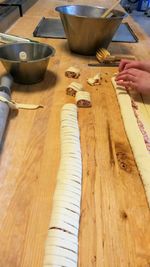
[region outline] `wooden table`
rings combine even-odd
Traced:
[[[45,108],[36,110],[19,110],[18,114],[11,113],[0,158],[0,267],[42,267],[44,248],[51,211],[53,194],[55,189],[57,172],[59,164],[60,150],[59,130],[60,124],[60,110],[64,103],[75,102],[73,98],[66,95],[65,90],[69,82],[63,72],[71,65],[80,66],[81,74],[79,80],[91,94],[93,107],[89,109],[80,109],[78,114],[81,138],[83,165],[82,203],[79,238],[79,267],[150,267],[150,215],[145,193],[124,128],[114,90],[111,84],[110,79],[116,68],[101,68],[103,79],[102,85],[93,89],[86,83],[86,79],[96,73],[99,69],[88,67],[87,63],[95,60],[91,57],[87,57],[71,54],[68,49],[66,40],[46,39],[37,39],[56,47],[56,56],[50,60],[47,73],[44,81],[38,84],[29,86],[14,84],[12,98],[19,102],[26,103],[43,104]],[[32,33],[42,16],[49,17],[56,17],[55,6],[70,3],[77,3],[77,1],[61,1],[39,0],[30,10],[11,27],[10,33],[25,37],[32,38]],[[112,52],[128,52],[145,59],[150,57],[150,40],[132,20],[128,18],[130,24],[140,40],[138,44],[112,43],[109,48]],[[94,1],[94,3],[104,6],[111,5],[104,1]],[[0,65],[0,74],[4,72],[2,65]]]

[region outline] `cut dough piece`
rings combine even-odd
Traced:
[[[57,207],[55,206],[65,208],[71,210],[76,213],[79,214],[80,214],[80,208],[75,205],[71,203],[65,202],[67,201],[55,200],[53,207],[53,208]]]
[[[76,124],[77,122],[77,114],[73,111],[69,113],[65,110],[61,113],[61,119],[60,117],[61,121],[64,119],[69,119],[70,120],[71,119],[76,120]]]
[[[63,179],[67,179],[70,180],[68,179],[72,180],[81,185],[81,173],[78,172],[74,170],[75,171],[70,170],[70,171],[66,169],[62,169],[59,171],[59,175],[57,179],[58,180],[64,181],[63,180]]]
[[[77,254],[73,252],[70,250],[60,247],[55,246],[51,246],[49,250],[47,248],[46,253],[46,255],[56,255],[64,257],[67,259],[68,259],[76,263],[77,263]]]
[[[59,221],[57,218],[54,220],[50,221],[49,228],[58,228],[63,230],[61,231],[66,231],[72,234],[73,235],[78,236],[78,229],[74,227],[68,223],[63,221]]]
[[[49,246],[55,246],[53,245],[60,247],[64,247],[64,248],[72,251],[77,254],[78,252],[78,248],[77,244],[74,243],[64,239],[62,239],[58,237],[52,237],[48,239],[47,240],[46,244],[47,248],[45,249],[49,249]]]
[[[61,165],[59,171],[58,175],[57,180],[62,179],[62,180],[65,179],[69,179],[73,180],[74,179],[80,184],[81,184],[81,180],[82,170],[78,170],[74,168],[75,169],[71,169],[71,165],[68,169],[68,167],[65,168],[63,165],[61,168]]]
[[[61,141],[68,139],[78,140],[77,141],[79,140],[79,134],[75,134],[70,132],[69,133],[65,131],[64,131],[62,135],[61,133]]]
[[[68,151],[68,155],[64,155],[61,160],[61,162],[67,162],[65,163],[69,162],[72,163],[70,162],[75,162],[75,164],[77,164],[81,166],[81,160],[80,147],[78,143],[75,142],[69,146],[72,147],[67,149],[65,147],[61,150],[65,153],[65,152],[67,153]],[[73,151],[74,147],[76,147],[77,145],[77,150]],[[65,142],[62,143],[67,146],[67,143]]]
[[[71,234],[67,232],[61,231],[63,230],[55,229],[49,229],[48,232],[48,239],[51,239],[52,237],[57,238],[59,238],[63,240],[67,240],[72,243],[76,245],[77,247],[78,243],[78,237]]]
[[[61,194],[60,195],[56,194],[56,196],[54,193],[53,200],[56,201],[54,200],[58,201],[62,201],[66,202],[71,203],[79,208],[80,208],[80,200],[75,199],[68,197],[70,196],[65,196]]]
[[[59,180],[59,184],[63,184],[61,185],[65,186],[69,185],[67,186],[71,186],[76,190],[81,191],[81,184],[80,184],[73,180],[68,179],[64,179],[62,180],[60,176]]]
[[[79,131],[78,130],[70,129],[72,128],[68,129],[64,128],[61,132],[60,138],[61,136],[61,141],[62,141],[68,137],[69,138],[79,139]]]
[[[79,182],[81,185],[81,178],[82,170],[77,170],[76,168],[72,169],[71,166],[68,168],[66,168],[62,166],[61,168],[61,165],[59,170],[57,179],[65,179],[69,178],[68,179],[70,178],[72,181],[72,179],[76,179],[78,183]]]
[[[82,91],[83,89],[83,87],[81,83],[73,82],[67,87],[66,92],[68,95],[75,96],[77,91]]]
[[[77,214],[70,211],[64,208],[63,208],[57,207],[59,208],[55,208],[55,214],[58,214],[56,215],[61,214],[65,216],[69,216],[67,217],[73,219],[71,220],[76,219],[74,220],[79,221],[79,215],[77,215]]]
[[[59,175],[57,179],[58,181],[61,180],[59,181],[67,180],[74,181],[81,186],[81,174],[74,172],[66,170],[61,170],[59,173]]]
[[[68,118],[70,117],[67,118],[66,116],[66,119],[62,118],[61,121],[61,128],[63,129],[65,127],[73,127],[71,128],[76,127],[77,129],[78,125],[77,122],[77,118],[72,117]]]
[[[67,116],[63,117],[65,116],[62,116],[61,121],[62,124],[64,121],[68,124],[69,123],[72,125],[78,126],[77,119],[76,117],[72,116],[65,115]],[[62,128],[62,127],[61,126],[61,128]]]
[[[77,114],[75,110],[71,110],[70,114],[68,111],[69,110],[63,110],[61,114],[61,120],[64,119],[68,118],[71,119],[72,118],[77,120]]]
[[[73,145],[68,147],[66,146],[67,147],[62,147],[61,150],[62,155],[63,153],[68,154],[66,153],[71,154],[77,155],[78,153],[82,153],[81,152],[79,147],[76,147],[76,145]]]
[[[74,186],[75,189],[80,190],[81,190],[81,183],[76,180],[76,177],[75,179],[73,178],[69,179],[69,177],[60,178],[62,177],[58,178],[58,180],[57,181],[62,184],[67,185]]]
[[[48,237],[49,241],[52,237],[57,238],[59,238],[63,240],[63,239],[67,240],[72,243],[76,245],[77,247],[78,245],[78,237],[71,234],[67,232],[63,231],[59,229],[49,229],[48,232]],[[50,243],[48,240],[49,244],[50,244]]]
[[[65,223],[71,226],[77,230],[78,230],[79,226],[79,218],[77,221],[75,216],[74,219],[72,215],[72,217],[68,217],[60,212],[59,214],[57,213],[53,213],[52,217],[51,218],[51,223],[57,221],[61,223]]]
[[[67,138],[69,139],[65,138],[61,141],[63,146],[64,144],[65,146],[69,144],[72,146],[73,145],[75,145],[80,146],[78,144],[78,140],[77,140],[73,138]],[[65,150],[65,147],[64,148]]]
[[[44,263],[44,267],[45,265],[49,265],[52,264],[53,267],[53,264],[62,266],[69,267],[77,267],[77,264],[74,262],[64,257],[57,255],[45,255]]]
[[[83,107],[85,108],[90,107],[92,106],[91,102],[90,93],[85,91],[80,91],[76,93],[76,98],[75,96],[76,102],[78,107]]]
[[[81,165],[80,161],[73,159],[72,158],[67,160],[65,156],[64,160],[62,157],[61,161],[61,165],[59,166],[62,166],[63,169],[63,167],[68,168],[68,165],[70,170],[70,166],[73,170],[74,169],[78,171],[79,168],[81,172]]]
[[[57,185],[56,190],[63,190],[61,191],[67,190],[74,193],[75,194],[79,195],[80,197],[81,195],[81,190],[78,189],[72,185],[68,184],[70,185],[66,185],[66,183],[64,186],[64,182],[63,184],[60,180],[59,183]]]
[[[67,117],[66,115],[66,118],[62,117],[61,120],[61,122],[62,126],[66,126],[64,125],[69,126],[73,126],[71,127],[76,126],[77,127],[78,126],[77,122],[77,118],[76,118],[72,116],[73,117]]]
[[[95,77],[90,78],[87,80],[88,84],[92,86],[99,85],[101,84],[101,78],[100,73],[99,73],[94,76]]]
[[[75,199],[76,198],[78,197],[79,199],[81,196],[81,191],[80,191],[72,186],[70,185],[67,186],[66,184],[65,186],[63,185],[62,184],[60,180],[59,181],[57,184],[56,191],[60,191],[65,194],[67,195],[67,194],[71,196],[71,193]]]
[[[80,203],[80,196],[76,194],[75,194],[72,192],[67,191],[67,193],[65,190],[65,192],[61,190],[59,190],[57,189],[54,194],[55,198],[57,196],[63,195],[65,197],[66,196],[74,199],[79,201]]]
[[[63,105],[62,109],[62,113],[65,109],[66,110],[68,111],[69,114],[71,111],[77,112],[77,108],[75,104],[70,103],[66,103],[68,104]]]
[[[69,155],[67,160],[67,154],[65,157],[65,154],[62,158],[60,164],[61,162],[60,167],[64,167],[62,165],[63,163],[66,168],[66,164],[68,167],[71,163],[71,166],[73,166],[77,168],[80,168],[81,170],[81,161],[80,163],[81,158],[77,159],[75,159],[76,155],[77,154],[74,154],[74,158],[71,157],[71,154],[69,159]],[[66,151],[65,148],[64,147],[64,151],[65,149],[64,153],[65,151],[67,152],[67,149]],[[65,142],[64,145],[66,144]],[[80,150],[80,147],[79,148]]]
[[[67,134],[79,136],[79,130],[77,129],[72,128],[68,126],[64,127],[61,129],[61,137],[63,137],[63,134],[66,133]]]
[[[75,121],[77,125],[77,116],[73,114],[67,114],[65,111],[63,114],[62,112],[61,119],[61,123],[63,119],[64,120],[69,120],[67,119]]]
[[[79,146],[78,143],[78,141],[74,139],[71,139],[67,138],[69,139],[65,138],[62,140],[62,144],[64,147],[65,150],[65,146],[70,144],[70,146],[75,145]]]
[[[79,155],[80,151],[75,151],[77,152],[72,151],[74,152],[67,150],[69,151],[63,150],[61,152],[62,157],[70,156],[73,157],[71,156],[75,157],[79,157],[77,156],[81,157]]]
[[[81,165],[81,155],[80,154],[76,155],[77,154],[72,154],[70,155],[69,156],[69,161],[72,160],[76,162],[76,163],[80,163],[80,167]],[[67,161],[68,163],[68,155],[64,155],[63,157],[63,161]]]
[[[74,144],[68,147],[66,144],[66,147],[62,148],[61,151],[65,154],[67,154],[62,157],[66,157],[64,158],[69,157],[70,157],[70,161],[72,158],[75,162],[76,157],[78,162],[80,159],[81,161],[81,150],[80,145]],[[77,149],[76,147],[77,145]]]
[[[57,208],[56,207],[56,211],[52,218],[50,219],[54,219],[58,218],[58,219],[68,223],[69,225],[69,223],[73,226],[78,229],[79,227],[79,215],[77,215],[77,214],[67,210],[64,208],[59,208],[61,207]]]
[[[69,78],[73,78],[77,79],[80,75],[80,70],[77,68],[72,66],[68,68],[65,72],[65,76]]]

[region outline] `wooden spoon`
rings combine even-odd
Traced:
[[[106,18],[111,12],[121,1],[122,0],[119,0],[116,2],[108,9],[102,14],[101,18]]]

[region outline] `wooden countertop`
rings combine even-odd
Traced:
[[[37,39],[55,47],[56,55],[51,59],[48,67],[49,71],[43,82],[32,86],[14,84],[12,98],[19,102],[28,103],[43,104],[45,108],[32,111],[19,110],[18,114],[11,113],[0,158],[0,267],[42,267],[44,248],[51,211],[53,194],[55,189],[57,171],[59,164],[59,154],[60,150],[59,129],[60,110],[63,104],[74,101],[72,97],[66,96],[65,89],[69,81],[64,75],[64,71],[71,65],[80,66],[81,74],[79,79],[91,94],[93,107],[89,109],[80,109],[78,113],[81,138],[83,165],[82,203],[79,240],[79,267],[150,267],[150,215],[145,193],[124,128],[114,90],[111,84],[110,79],[116,68],[101,68],[101,73],[104,78],[101,86],[96,89],[87,85],[86,79],[97,72],[98,68],[91,68],[87,66],[88,62],[93,61],[93,57],[87,57],[71,54],[66,46],[66,40],[46,39]],[[61,1],[39,0],[30,10],[11,27],[10,33],[25,37],[32,38],[32,33],[42,16],[49,17],[56,17],[55,6],[70,3],[77,3],[77,1]],[[113,52],[128,52],[144,59],[150,58],[150,40],[132,19],[126,18],[141,41],[135,44],[112,43],[109,49]],[[106,0],[93,2],[102,6],[106,5]],[[4,72],[2,65],[0,65],[0,75]]]

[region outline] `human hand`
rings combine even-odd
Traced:
[[[146,94],[150,94],[150,73],[148,72],[133,68],[129,69],[124,70],[117,75],[115,79],[117,84],[123,86],[128,89],[133,89],[141,93]]]
[[[145,71],[150,72],[150,61],[144,61],[130,60],[125,59],[121,60],[121,61],[119,65],[119,72],[123,72],[121,71],[126,70],[132,68],[139,69]]]

